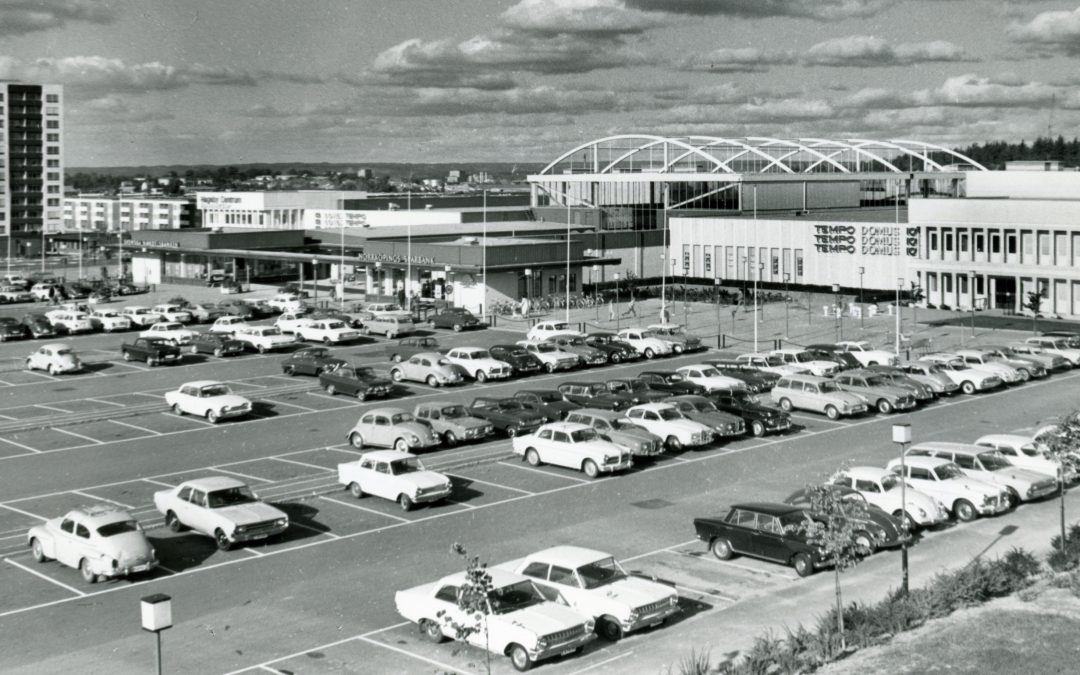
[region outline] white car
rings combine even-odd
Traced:
[[[883,365],[891,366],[896,364],[897,360],[897,356],[892,352],[885,350],[873,349],[868,341],[840,341],[835,344],[839,351],[850,353],[862,366]]]
[[[487,600],[490,613],[470,614],[459,607],[458,598],[461,588],[467,581],[463,571],[432,582],[395,593],[395,607],[401,616],[419,626],[424,636],[431,642],[438,643],[448,638],[459,639],[453,624],[477,627],[464,638],[467,643],[496,655],[507,655],[515,669],[521,672],[530,669],[536,662],[578,650],[595,639],[594,622],[572,609],[559,595],[545,596],[530,578],[502,569],[488,568],[490,584]]]
[[[960,521],[968,522],[980,516],[999,514],[1008,510],[1009,498],[1007,491],[995,485],[968,476],[954,463],[944,458],[911,456],[903,458],[907,474],[907,483],[941,503]],[[901,458],[896,458],[889,461],[886,468],[899,476],[901,472]]]
[[[1019,467],[1054,476],[1058,476],[1059,466],[1058,462],[1050,457],[1044,448],[1031,437],[1014,434],[990,434],[980,437],[975,441],[975,445],[994,449],[1003,455],[1010,463]],[[1064,479],[1067,484],[1076,481],[1080,476],[1070,463],[1066,462],[1064,466]]]
[[[633,328],[628,328],[619,331],[617,335],[619,340],[628,344],[638,353],[649,359],[661,356],[669,355],[673,353],[672,343],[665,341],[653,336],[647,329]]]
[[[443,474],[425,469],[419,458],[410,453],[393,450],[367,452],[358,460],[338,464],[338,480],[357,499],[370,495],[397,502],[403,510],[410,510],[414,505],[439,501],[449,496],[452,490],[451,480]]]
[[[1069,362],[1072,367],[1080,366],[1080,350],[1069,346],[1069,342],[1066,338],[1060,337],[1041,336],[1043,337],[1032,337],[1028,338],[1023,342],[1034,347],[1039,348],[1042,352],[1063,357]]]
[[[128,317],[133,327],[145,327],[156,323],[162,320],[161,316],[153,311],[149,308],[141,306],[125,306],[120,310],[120,314]]]
[[[218,334],[231,335],[237,331],[250,326],[244,318],[236,315],[226,315],[217,318],[208,329],[208,332]]]
[[[924,442],[912,446],[908,451],[908,456],[929,456],[941,458],[951,461],[958,465],[966,475],[1006,489],[1008,493],[1009,508],[1014,508],[1022,502],[1041,499],[1057,492],[1056,470],[1052,475],[1014,466],[1000,453],[993,449],[969,444],[946,442]]]
[[[33,295],[26,290],[24,286],[10,285],[0,286],[0,303],[29,302],[35,299]]]
[[[57,293],[57,287],[53,284],[36,283],[31,287],[30,292],[36,300],[42,301],[51,299],[55,295],[49,295]]]
[[[321,342],[328,345],[354,341],[361,337],[359,331],[350,327],[343,321],[339,319],[316,319],[298,327],[295,331],[296,336],[302,340]]]
[[[280,312],[294,312],[303,308],[304,304],[303,298],[299,294],[291,293],[279,293],[267,301],[267,305]]]
[[[647,328],[651,336],[671,344],[673,352],[678,354],[706,349],[700,338],[686,334],[680,324],[661,323],[659,324],[650,324]]]
[[[540,361],[547,372],[552,373],[559,370],[569,370],[575,368],[581,363],[577,355],[558,348],[554,343],[543,341],[522,340],[514,343],[521,347]]]
[[[543,425],[531,434],[515,435],[512,439],[513,451],[531,465],[550,464],[582,471],[591,478],[596,478],[601,473],[609,473],[631,468],[632,456],[620,446],[603,438],[588,425],[575,423],[557,422]]]
[[[773,355],[758,353],[745,353],[736,357],[736,362],[763,372],[768,372],[783,376],[809,373],[809,368],[802,365],[787,364],[782,358]]]
[[[995,374],[971,368],[960,359],[956,357],[943,359],[940,355],[936,358],[923,357],[920,361],[937,365],[940,369],[940,373],[946,376],[960,387],[961,391],[965,394],[973,394],[978,391],[985,391],[994,389],[1004,385],[1003,380]]]
[[[411,313],[395,303],[370,303],[361,310],[360,314],[366,318],[371,317],[392,316],[402,318],[411,318]]]
[[[626,419],[663,439],[668,450],[677,451],[687,447],[700,447],[712,442],[714,435],[712,428],[707,425],[689,419],[672,404],[664,403],[648,403],[629,408],[625,413]]]
[[[96,309],[89,313],[89,319],[94,327],[105,332],[126,331],[131,329],[132,325],[129,318],[120,314],[116,309]]]
[[[583,336],[584,334],[576,330],[568,323],[564,321],[541,321],[530,328],[526,335],[526,339],[532,341],[541,341],[553,336],[562,335],[566,335]]]
[[[187,528],[213,538],[219,549],[227,550],[237,543],[261,540],[282,533],[288,528],[289,519],[286,513],[262,501],[242,482],[235,478],[222,476],[210,476],[182,482],[178,486],[153,493],[155,508],[164,516],[166,526],[176,533]]]
[[[163,317],[165,321],[184,323],[190,323],[194,320],[192,313],[183,308],[179,305],[166,303],[153,306],[151,310]]]
[[[89,316],[86,313],[63,310],[54,310],[44,314],[56,331],[70,334],[91,332],[94,328]]]
[[[177,390],[165,392],[166,403],[177,416],[188,414],[206,418],[208,422],[215,423],[225,418],[245,416],[252,411],[252,403],[248,399],[233,393],[226,383],[207,380],[189,382],[181,385]]]
[[[275,326],[253,326],[249,325],[237,330],[234,334],[234,339],[243,342],[247,346],[257,351],[261,354],[269,351],[287,348],[296,343],[296,337],[284,334]]]
[[[138,522],[129,514],[114,506],[97,505],[75,508],[62,517],[51,519],[30,529],[26,538],[34,558],[38,563],[55,560],[62,564],[79,570],[84,580],[88,583],[150,571],[158,564],[155,551]]]
[[[708,392],[719,391],[747,391],[747,386],[745,381],[724,375],[713,366],[706,364],[697,364],[678,368],[676,372],[682,375],[685,380],[703,386]]]
[[[1037,345],[1021,342],[1010,342],[1004,347],[1013,358],[1023,359],[1037,362],[1049,370],[1055,371],[1071,369],[1075,365],[1062,355],[1047,352]]]
[[[177,322],[160,322],[152,325],[147,329],[140,332],[138,337],[152,338],[157,337],[176,345],[186,345],[191,343],[195,336],[196,332],[185,327],[184,324]]]
[[[873,505],[898,518],[902,518],[905,512],[911,526],[926,528],[941,524],[949,520],[949,513],[944,504],[909,484],[902,491],[901,480],[895,473],[883,468],[866,466],[853,466],[842,470],[833,475],[831,480],[833,484],[853,489],[861,494],[869,504]],[[902,507],[902,492],[906,493],[906,508]]]
[[[475,347],[459,347],[450,350],[446,353],[446,357],[451,363],[461,367],[473,378],[479,382],[483,382],[489,379],[508,379],[512,373],[512,367],[508,363],[493,358],[486,349]]]
[[[64,343],[49,343],[42,346],[28,356],[25,363],[28,370],[45,370],[51,375],[57,375],[68,372],[79,372],[84,365],[68,344]]]
[[[804,368],[809,371],[812,375],[820,377],[830,377],[836,374],[840,369],[839,364],[833,361],[816,360],[809,352],[796,348],[785,348],[773,350],[768,354],[778,357],[786,364]]]
[[[1022,382],[1026,379],[1019,369],[994,358],[991,354],[978,350],[959,350],[954,353],[931,354],[926,358],[933,360],[937,357],[946,359],[955,358],[960,359],[970,368],[995,375],[1007,384],[1017,384]]]
[[[497,565],[496,569],[506,569],[531,578],[539,586],[559,593],[577,612],[594,619],[596,633],[610,641],[616,641],[627,633],[659,624],[679,611],[678,594],[672,586],[639,576],[631,576],[612,555],[591,549],[563,545],[539,551],[524,558]]]
[[[311,318],[305,313],[285,311],[276,318],[274,324],[282,333],[291,334],[297,333],[300,328],[311,325],[315,320]]]

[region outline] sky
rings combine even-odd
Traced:
[[[548,162],[581,143],[621,134],[907,139],[957,146],[993,140],[1017,141],[1048,134],[1076,137],[1080,106],[1080,0],[453,0],[0,0],[0,79],[64,84],[65,164],[75,166],[272,162]]]

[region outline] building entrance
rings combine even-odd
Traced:
[[[1007,276],[994,276],[990,277],[994,284],[994,308],[1012,311],[1017,309],[1016,281],[1015,277]]]

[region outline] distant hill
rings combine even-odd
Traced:
[[[333,162],[316,163],[304,162],[289,163],[283,162],[215,165],[208,164],[186,165],[159,165],[92,167],[65,167],[68,173],[84,172],[116,177],[137,175],[164,176],[174,172],[183,177],[189,170],[197,175],[211,174],[225,167],[232,167],[244,173],[251,171],[268,174],[297,174],[304,171],[317,175],[333,172],[344,173],[354,173],[360,169],[367,169],[377,175],[388,175],[396,177],[432,178],[445,177],[450,170],[459,170],[466,174],[485,171],[493,175],[523,177],[543,169],[544,164],[483,162],[439,163],[402,163],[356,162],[347,163]]]

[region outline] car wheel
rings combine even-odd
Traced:
[[[604,616],[596,621],[595,628],[597,635],[610,642],[615,642],[622,638],[623,632],[620,623],[612,617],[608,616]]]
[[[528,464],[535,467],[541,465],[541,460],[539,455],[537,451],[533,448],[527,448],[525,455],[525,459]]]
[[[172,405],[171,409],[174,414],[178,416],[183,416],[184,412],[180,405],[176,403]]]
[[[583,462],[582,471],[590,478],[597,478],[599,475],[599,469],[595,462],[591,459],[588,459]]]
[[[349,441],[352,446],[357,449],[362,449],[364,446],[363,438],[358,432],[352,432],[349,437]]]
[[[213,351],[213,356],[220,358],[223,356],[223,349],[219,347],[215,347]]]
[[[456,332],[460,332],[463,330],[463,326],[460,324],[454,324],[453,327],[453,331]]]
[[[211,410],[206,410],[206,418],[209,423],[216,424],[219,420],[219,415],[217,411]]]
[[[451,431],[446,431],[442,437],[443,444],[449,447],[454,447],[458,442],[455,434]]]
[[[683,450],[683,445],[679,439],[675,435],[671,435],[666,438],[665,444],[670,451],[677,452]]]
[[[419,627],[425,638],[430,642],[438,644],[444,641],[445,637],[438,622],[427,619],[422,619],[419,623]]]
[[[257,348],[258,353],[261,354],[265,354],[267,350],[266,346],[260,345]]]
[[[402,511],[410,511],[413,507],[413,501],[409,496],[405,494],[400,494],[397,500],[398,504]]]
[[[895,518],[902,521],[902,525],[908,532],[913,531],[918,526],[909,513],[897,509],[891,515]]]
[[[189,350],[191,354],[198,354],[198,350],[197,346],[193,344],[192,346],[191,344],[190,350]]]
[[[31,360],[27,358],[26,362],[26,366],[27,370],[34,370],[34,368]]]
[[[216,545],[219,550],[225,551],[232,547],[232,543],[221,528],[215,530],[214,536]]]
[[[506,433],[508,438],[514,438],[517,434],[517,429],[511,426],[506,428]]]
[[[793,559],[792,564],[799,577],[806,577],[812,574],[814,570],[811,559],[805,553],[799,553]]]
[[[334,385],[333,384],[329,384],[325,386],[325,390],[327,394],[332,396],[336,394],[336,389]]]
[[[394,363],[399,363],[403,360],[400,354],[393,354],[391,357],[391,361],[396,362]]]
[[[655,357],[655,353],[653,349],[650,347],[644,350],[644,355],[646,359],[652,359]]]
[[[781,409],[787,412],[792,412],[793,406],[790,400],[786,398],[781,398],[779,402]]]
[[[396,382],[400,382],[404,379],[403,374],[399,369],[393,369],[390,373],[391,379]]]
[[[532,668],[533,662],[525,648],[517,644],[512,644],[508,649],[508,654],[514,669],[522,673]]]
[[[170,510],[166,513],[164,521],[166,526],[173,532],[181,532],[183,529],[183,525],[174,512]]]
[[[715,557],[721,560],[728,560],[734,557],[735,554],[728,540],[723,538],[718,538],[713,540],[710,546],[711,551]]]
[[[860,551],[862,555],[868,555],[874,552],[875,548],[876,548],[874,540],[867,532],[860,531],[855,534],[854,541],[855,545]]]
[[[1025,369],[1019,369],[1019,373],[1021,382],[1028,382],[1031,378],[1031,374],[1029,370]]]
[[[828,405],[825,409],[825,413],[829,420],[837,420],[839,417],[839,411],[836,407],[832,405]]]
[[[545,369],[547,373],[551,374],[555,372],[556,368],[555,364],[550,362],[546,364],[545,365]]]
[[[622,361],[622,357],[619,352],[615,352],[610,355],[610,362],[614,364],[618,364]]]
[[[976,389],[975,385],[969,381],[964,381],[961,385],[961,391],[965,394],[970,395],[975,393]]]
[[[366,400],[367,396],[367,392],[364,390],[357,390],[355,394],[356,399],[361,402]]]
[[[97,582],[98,578],[97,574],[91,571],[89,560],[84,558],[80,561],[79,570],[82,577],[86,582],[92,584]]]
[[[961,499],[955,502],[953,510],[956,518],[962,522],[969,522],[975,519],[978,514],[973,504],[967,500]]]
[[[155,357],[148,357],[147,362],[148,367],[155,367],[160,364],[159,358]]]
[[[482,370],[478,370],[474,373],[474,377],[478,383],[482,383],[486,382],[487,378],[487,374]]]
[[[1012,487],[1007,488],[1008,502],[1007,510],[1012,510],[1019,506],[1021,502],[1020,496]]]
[[[893,406],[888,400],[882,399],[877,402],[877,409],[880,413],[885,414],[890,414],[893,410]]]
[[[32,556],[36,562],[41,563],[45,562],[49,559],[45,556],[43,547],[39,539],[35,538],[31,540],[31,546]]]
[[[54,365],[56,364],[50,364],[49,368],[48,369],[48,373],[53,376],[58,376],[60,373],[59,369]]]
[[[394,450],[405,453],[409,452],[409,446],[407,442],[404,438],[399,438],[395,440],[395,441],[393,446]]]
[[[680,345],[673,345],[673,352],[676,354],[681,354],[683,351],[683,347]]]
[[[368,327],[364,326],[363,325],[360,329],[360,333],[365,336],[369,335],[370,331]]]
[[[123,351],[122,353],[122,357],[124,361],[130,361],[133,359],[128,351]]]
[[[362,487],[358,483],[354,481],[348,485],[348,489],[350,493],[354,498],[359,499],[364,498],[364,493]]]
[[[750,426],[752,435],[756,437],[764,436],[766,430],[764,424],[760,421],[754,420],[756,421],[752,421]]]
[[[426,379],[426,383],[431,387],[435,388],[439,387],[439,382],[437,377],[433,375],[429,375]]]

